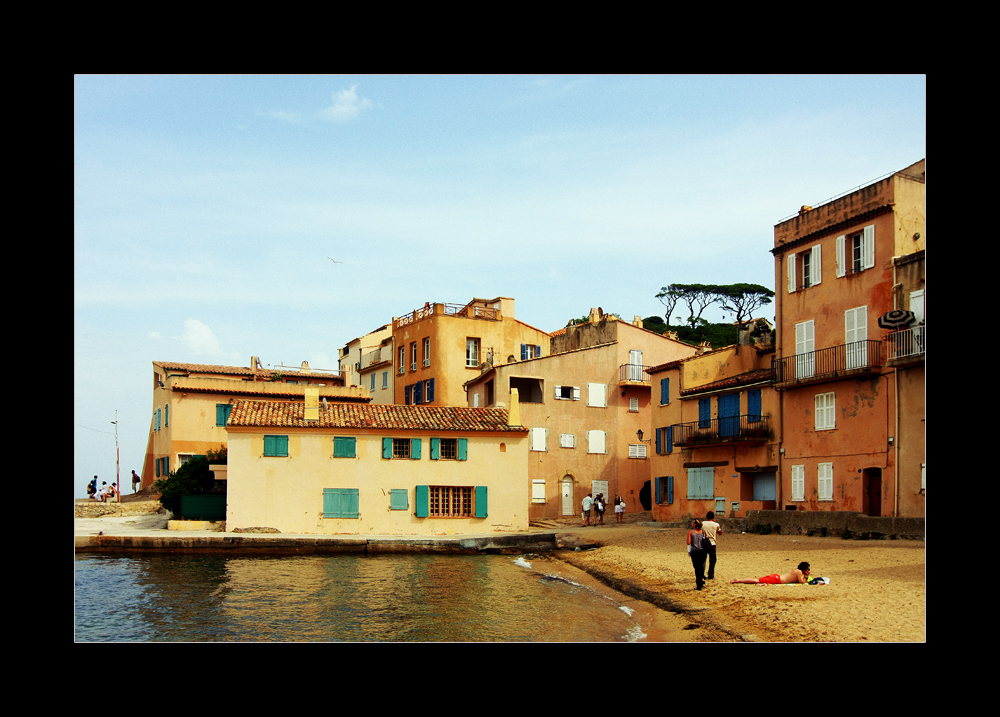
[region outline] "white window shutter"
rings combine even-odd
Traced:
[[[546,498],[545,491],[545,479],[532,479],[532,502],[537,503],[544,503]]]
[[[846,248],[846,235],[842,235],[837,238],[836,243],[836,254],[837,270],[836,275],[838,278],[846,276],[846,258],[845,254]]]
[[[832,463],[820,463],[818,466],[818,496],[819,500],[833,500],[833,478]]]
[[[574,387],[573,390],[573,400],[578,401],[580,400],[580,388],[578,387]]]
[[[821,283],[822,274],[821,265],[821,245],[817,244],[811,248],[810,285],[816,285]]]
[[[588,453],[595,453],[602,454],[606,453],[605,442],[605,432],[600,430],[592,430],[588,432]]]
[[[864,226],[863,235],[863,269],[873,268],[875,264],[874,225]]]
[[[606,407],[606,400],[605,395],[606,391],[605,384],[592,383],[588,383],[588,405],[595,407]]]
[[[556,399],[560,399],[561,397],[561,386],[557,385],[554,388],[554,398]]]
[[[796,261],[796,255],[792,253],[786,257],[787,279],[787,292],[791,293],[795,291],[796,281],[795,275],[796,271],[795,265]]]
[[[793,465],[791,478],[792,488],[792,492],[791,501],[804,501],[804,465]]]

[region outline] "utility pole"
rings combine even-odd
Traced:
[[[115,412],[116,419],[112,422],[115,427],[116,451],[116,484],[117,502],[121,504],[121,493],[120,470],[120,459],[118,435],[118,430],[117,409]]]

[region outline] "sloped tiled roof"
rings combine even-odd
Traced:
[[[716,391],[748,385],[767,382],[771,379],[772,373],[771,369],[759,369],[691,388],[682,389],[679,393],[683,396],[687,396],[712,391]]]
[[[211,373],[231,375],[243,375],[252,376],[256,372],[248,367],[239,367],[191,363],[160,361],[152,361],[153,365],[168,370],[174,370],[189,373],[193,372],[200,373]]]
[[[234,404],[227,425],[245,427],[303,427],[403,430],[426,430],[460,432],[511,432],[526,433],[528,428],[507,425],[508,413],[507,409],[483,408],[344,404],[331,403],[319,406],[319,421],[307,422],[304,417],[305,407],[303,402],[263,401],[241,400]]]
[[[193,384],[178,383],[172,384],[172,390],[176,392],[231,394],[253,396],[265,396],[269,398],[296,398],[300,401],[303,400],[304,394],[302,387],[308,384],[287,384],[267,382],[232,382],[234,386],[218,386],[206,387]],[[366,403],[372,400],[372,396],[350,395],[327,395],[327,400],[333,402],[361,402]],[[287,390],[262,391],[258,387],[262,386],[274,387],[289,386]]]

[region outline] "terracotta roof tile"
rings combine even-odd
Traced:
[[[246,427],[303,427],[403,430],[423,430],[469,432],[509,432],[526,433],[528,428],[507,425],[508,413],[507,409],[384,405],[367,405],[328,403],[319,407],[319,421],[307,422],[304,417],[305,407],[302,402],[240,400],[234,404],[227,425]]]
[[[769,382],[772,376],[772,369],[759,369],[716,381],[708,384],[701,385],[696,387],[683,389],[679,392],[683,396],[687,396],[705,392],[737,387],[741,386]]]

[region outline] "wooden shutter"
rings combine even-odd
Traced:
[[[654,481],[654,501],[657,505],[661,503],[661,477],[655,477],[653,483]]]
[[[408,510],[408,491],[405,489],[390,489],[390,510]]]
[[[791,482],[792,492],[791,501],[804,501],[804,465],[792,465]]]
[[[662,454],[662,438],[661,434],[663,430],[662,428],[656,428],[655,431],[655,448],[656,454]]]
[[[818,466],[818,500],[832,500],[833,496],[833,484],[832,463],[820,463]]]
[[[701,398],[699,401],[699,428],[709,428],[711,425],[711,404],[709,398]]]
[[[351,437],[334,436],[334,458],[352,458],[356,457],[356,437]]]
[[[414,384],[413,397],[413,401],[414,405],[418,405],[422,404],[423,392],[423,386],[422,382],[418,382]]]
[[[421,453],[422,439],[418,438],[413,438],[415,439],[411,439],[411,453],[410,458],[414,460],[419,460],[421,457]]]
[[[429,403],[434,401],[434,396],[435,378],[430,378],[427,383],[427,396],[426,401]]]
[[[486,486],[476,486],[475,491],[475,518],[484,518],[488,517],[488,499],[487,497],[488,491]]]
[[[404,405],[411,405],[411,386],[407,384],[404,388]]]
[[[836,275],[838,278],[846,276],[846,235],[842,235],[836,238]]]
[[[817,244],[811,248],[810,285],[816,285],[820,283],[822,278],[821,263],[821,245]]]
[[[795,275],[796,271],[795,265],[796,261],[796,255],[792,253],[786,257],[787,287],[787,292],[791,293],[795,291],[796,277]]]
[[[458,442],[458,460],[463,461],[467,460],[468,446],[468,438],[459,438],[457,444]]]
[[[761,420],[761,390],[748,390],[748,409],[747,413],[749,414],[748,422],[756,422]]]
[[[669,378],[663,378],[660,382],[661,393],[660,400],[661,405],[665,405],[669,403]]]
[[[862,245],[862,269],[874,268],[875,264],[874,225],[870,225],[863,228]]]
[[[528,357],[527,352],[527,344],[521,344],[521,360],[527,360]]]
[[[415,513],[416,517],[429,517],[429,486],[425,485],[417,485],[415,488]]]
[[[440,456],[440,438],[436,437],[432,437],[430,440],[430,460],[439,460]]]
[[[536,351],[535,356],[536,358],[541,356],[541,345],[536,345]]]
[[[384,437],[382,440],[382,457],[385,459],[392,459],[393,455],[393,438]]]
[[[323,498],[323,518],[359,518],[359,489],[324,489]]]
[[[667,476],[667,504],[673,504],[674,500],[674,476]]]
[[[579,401],[580,399],[580,388],[578,387],[573,387],[572,392],[572,396],[574,401]]]

